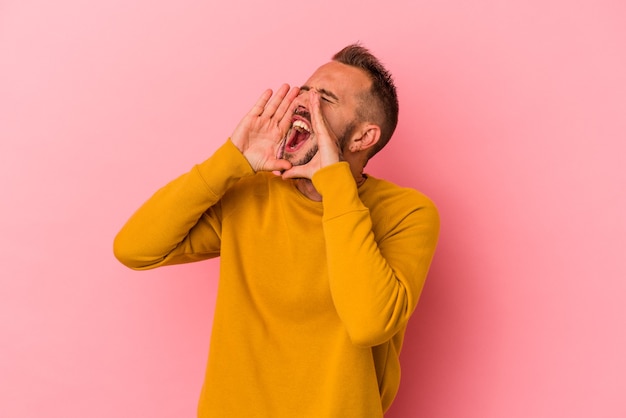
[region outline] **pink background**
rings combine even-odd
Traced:
[[[125,269],[114,260],[111,249],[114,235],[132,211],[159,186],[209,155],[228,135],[262,90],[285,82],[300,84],[339,48],[360,39],[393,70],[400,91],[401,111],[398,131],[387,149],[367,166],[370,173],[424,191],[438,203],[443,221],[440,244],[423,297],[410,326],[403,356],[403,385],[389,417],[469,418],[626,417],[626,160],[626,3],[620,0],[407,1],[225,2],[129,0],[85,1],[0,0],[0,298],[0,417],[193,417],[207,356],[218,261],[139,273]]]

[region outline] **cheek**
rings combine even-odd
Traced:
[[[325,122],[327,127],[332,128],[333,130],[339,126],[343,117],[342,112],[339,111],[339,109],[333,107],[328,103],[322,101],[321,103],[320,110]]]
[[[343,115],[335,112],[326,112],[325,116],[326,124],[332,134],[338,138],[344,133],[346,127],[351,121]]]

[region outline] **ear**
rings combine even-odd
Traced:
[[[349,146],[349,150],[354,153],[370,149],[372,147],[379,141],[381,133],[380,126],[373,124],[366,124],[356,130],[351,139]]]

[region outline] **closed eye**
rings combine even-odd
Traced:
[[[323,100],[328,103],[332,104],[336,104],[339,100],[337,96],[331,92],[327,90],[323,89],[316,89],[320,94],[322,100]],[[302,94],[303,91],[310,91],[311,87],[305,85],[300,87],[300,91],[299,94]]]

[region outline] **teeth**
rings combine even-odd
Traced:
[[[310,130],[305,122],[304,122],[300,120],[297,120],[293,122],[292,127],[298,128],[307,131],[305,132],[310,132]]]

